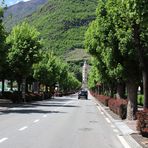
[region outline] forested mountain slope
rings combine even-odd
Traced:
[[[26,16],[30,15],[38,9],[49,0],[32,0],[30,1],[24,2],[22,1],[16,4],[11,6],[6,9],[5,10],[4,12],[5,22],[4,22],[7,29],[8,30],[10,30],[12,27],[13,26],[17,23],[24,19]]]
[[[77,49],[81,49],[84,47],[83,43],[84,39],[84,35],[89,23],[94,19],[95,19],[95,10],[97,6],[98,2],[97,0],[48,0],[48,2],[42,7],[38,9],[33,13],[26,16],[25,18],[30,24],[34,26],[39,30],[41,34],[41,38],[43,39],[44,43],[46,49],[52,50],[59,55],[64,55],[73,50],[77,48]],[[12,18],[12,22],[14,21],[18,22]],[[9,26],[6,27],[9,28]]]

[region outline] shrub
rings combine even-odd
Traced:
[[[96,95],[96,98],[102,103],[106,106],[108,106],[108,102],[110,98],[110,97],[102,95]]]
[[[111,98],[107,96],[101,95],[99,95],[93,92],[90,93],[102,103],[107,106],[109,106],[110,110],[114,112],[115,114],[119,115],[121,119],[125,119],[126,118],[127,110],[127,100],[123,99],[119,99]]]
[[[108,106],[108,102],[110,98],[110,97],[102,95],[99,95],[98,98],[100,102],[101,102],[106,106]]]
[[[125,119],[126,118],[127,108],[127,100],[121,99],[117,99],[113,98],[109,100],[108,105],[110,109],[111,110],[115,113],[119,115],[121,119]]]
[[[137,115],[137,130],[139,130],[143,136],[148,137],[148,109],[142,111],[138,111],[136,115]]]

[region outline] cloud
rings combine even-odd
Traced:
[[[26,2],[31,0],[5,0],[5,4],[9,5],[8,6],[16,4],[22,1]],[[0,0],[1,3],[2,0]]]
[[[29,0],[17,0],[16,4],[17,3],[18,3],[22,1],[24,2],[31,1]]]
[[[22,0],[25,2],[29,1],[31,0]]]
[[[20,1],[21,0],[17,0],[16,3],[19,3]]]

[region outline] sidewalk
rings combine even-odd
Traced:
[[[95,103],[99,106],[100,106],[105,115],[108,116],[108,117],[115,126],[121,131],[122,135],[124,138],[128,143],[131,148],[148,148],[148,138],[142,137],[139,132],[136,128],[136,124],[137,120],[131,121],[125,120],[121,120],[118,115],[117,115],[110,110],[109,107],[107,107],[105,106],[96,99],[94,99]]]

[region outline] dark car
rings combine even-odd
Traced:
[[[78,94],[78,99],[83,98],[88,99],[88,91],[86,90],[81,90]]]

